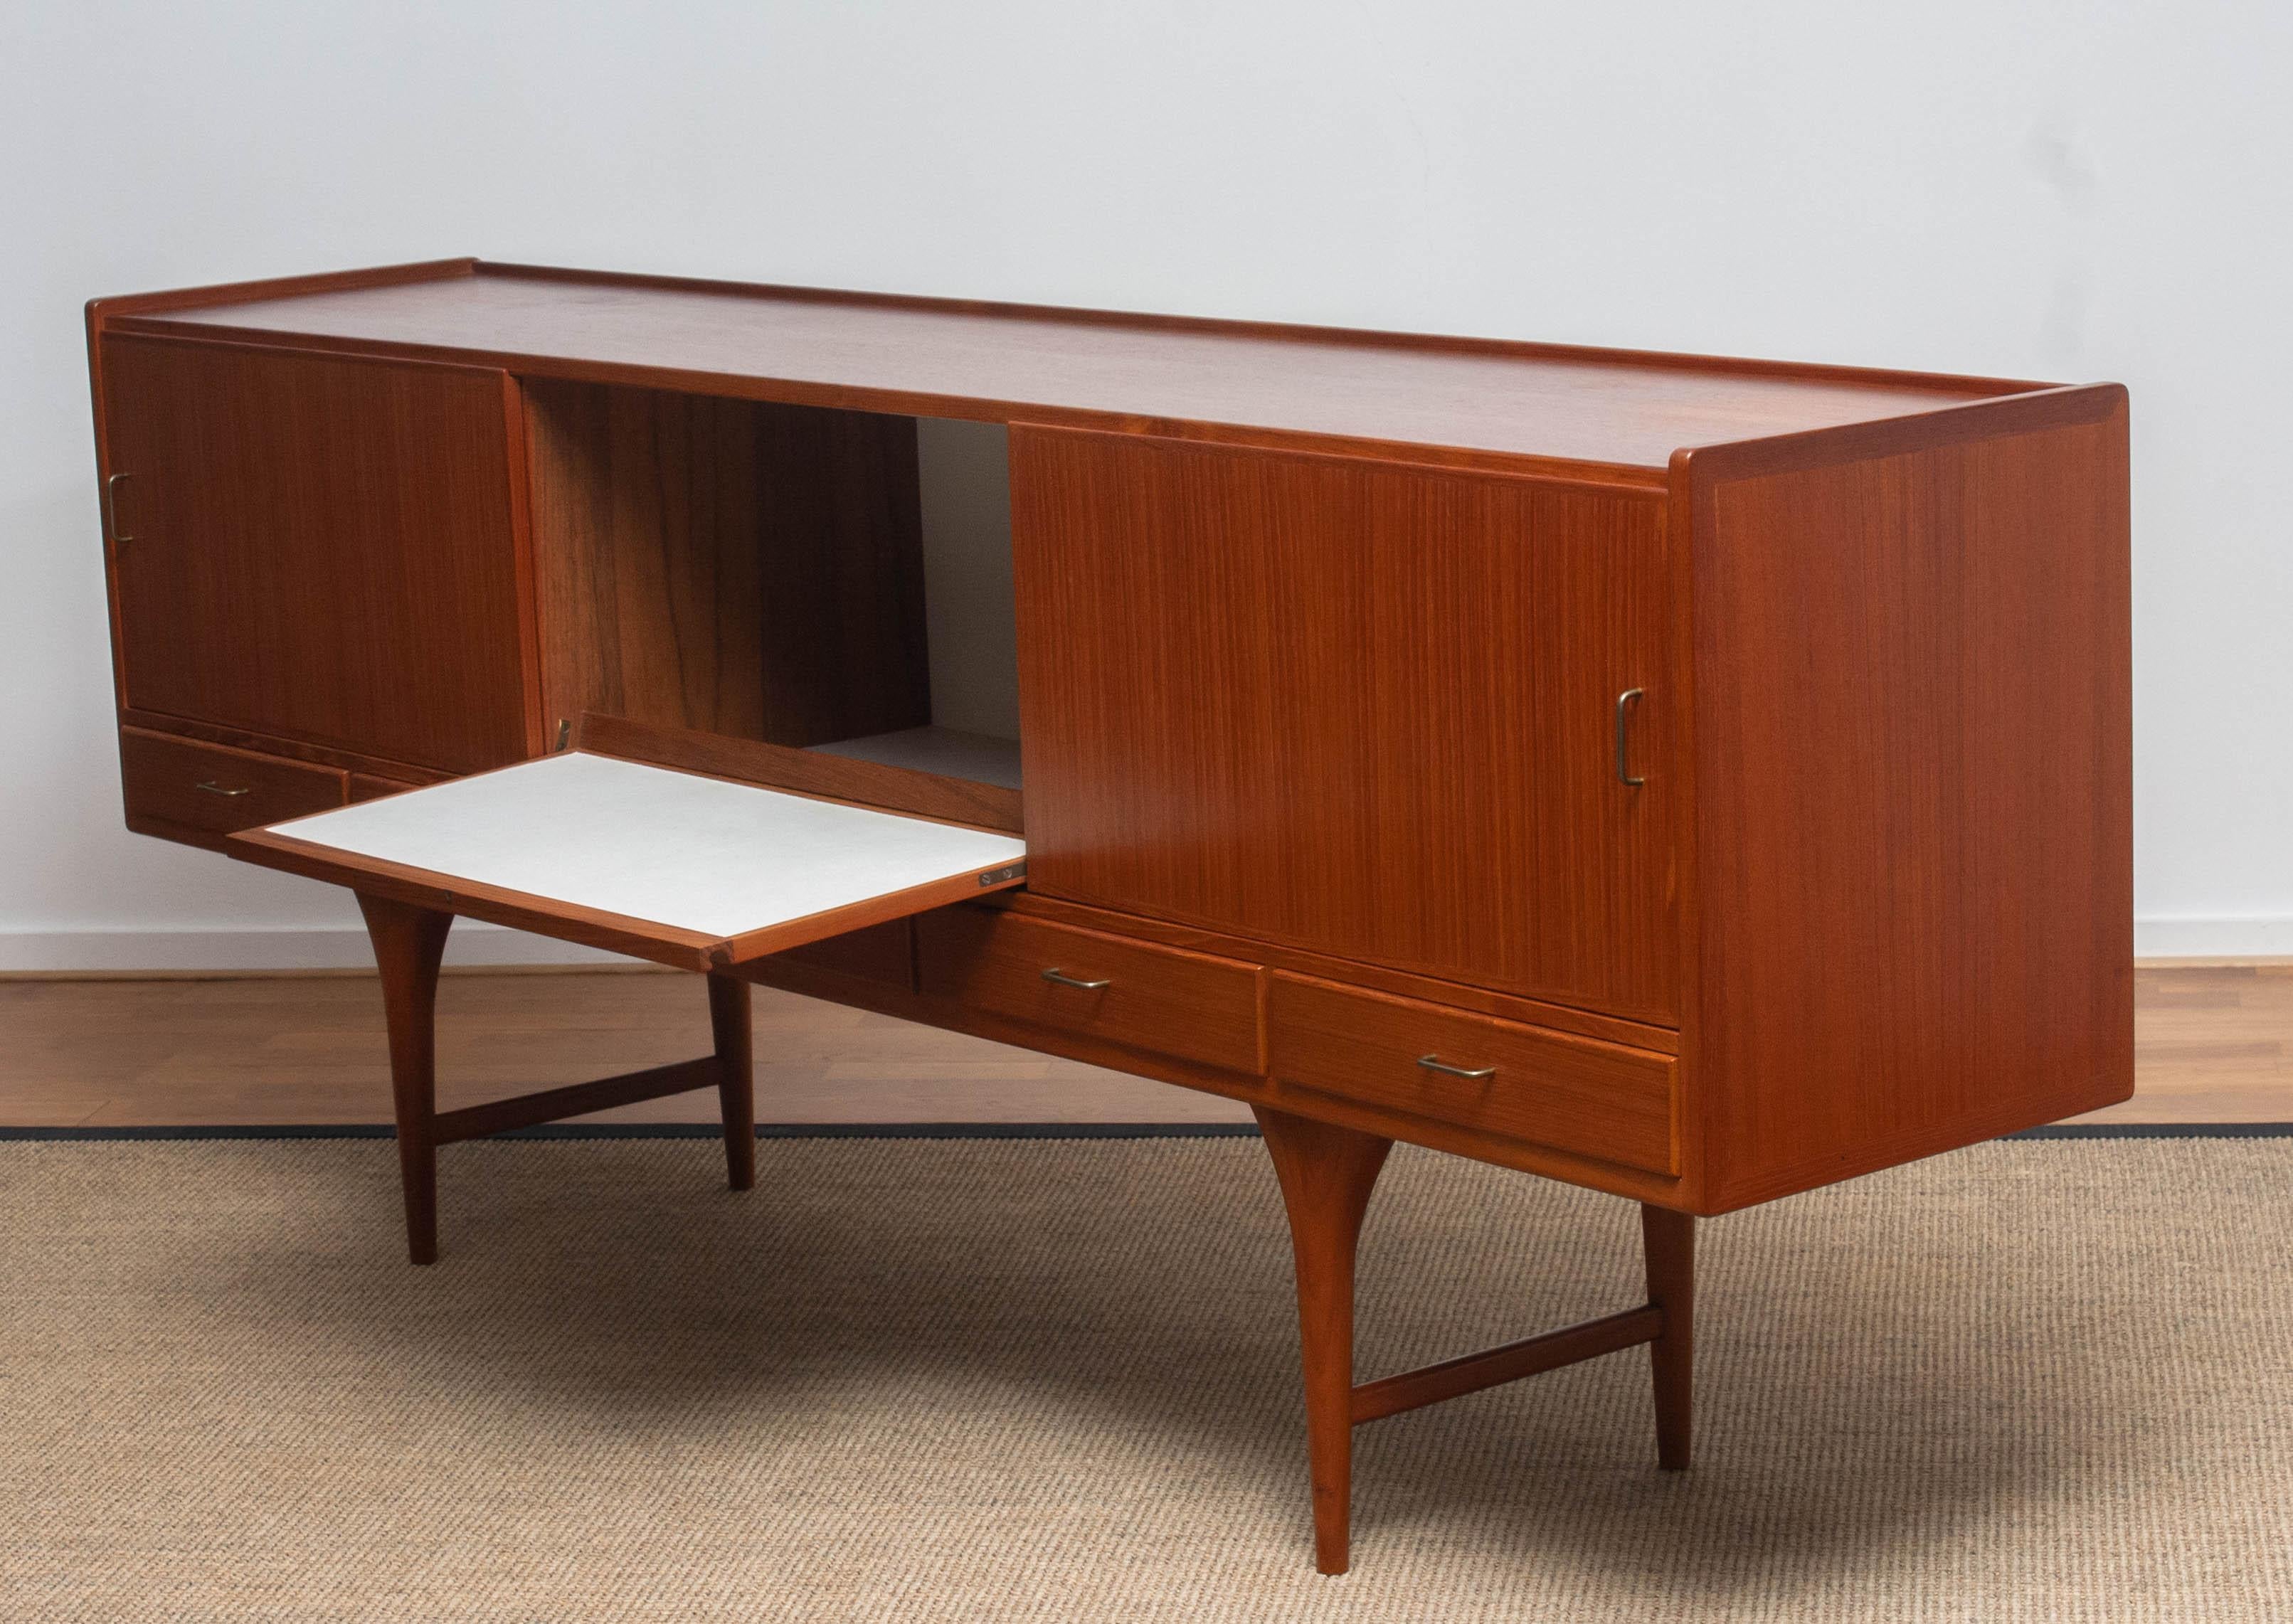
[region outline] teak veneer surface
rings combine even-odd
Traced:
[[[529,379],[524,384],[545,713],[552,724],[589,712],[798,747],[919,726],[930,719],[915,430],[907,418],[652,391]]]
[[[916,963],[920,990],[1045,1027],[1082,1032],[1117,1043],[1253,1075],[1265,1069],[1260,1016],[1260,971],[1254,966],[985,909],[964,907],[934,910],[916,917]]]
[[[123,727],[119,735],[123,796],[131,820],[150,820],[220,836],[344,804],[349,794],[348,776],[341,770],[269,756],[168,735]]]
[[[132,824],[211,844],[258,789],[200,783],[211,764],[322,799],[537,755],[582,728],[580,751],[222,840],[239,856],[356,887],[383,973],[412,1257],[433,1259],[436,1143],[716,1082],[735,1189],[753,1152],[749,981],[1179,1084],[1252,1107],[1278,1174],[1295,1245],[1319,1567],[1346,1567],[1352,1424],[1628,1344],[1650,1343],[1663,1466],[1689,1463],[1694,1220],[2126,1098],[2134,1083],[2126,394],[2123,391],[544,271],[464,262],[95,303],[88,311]],[[1351,1371],[1353,1245],[1377,1169],[1398,1139],[1640,1200],[1649,1305],[1357,1387]],[[449,915],[461,913],[709,972],[715,1054],[442,1114],[434,1110],[433,1005]],[[916,417],[1008,423],[1025,841],[932,827],[949,808],[1022,822],[1019,795],[802,749],[930,723]],[[146,711],[230,736],[171,740]],[[944,909],[1026,877],[1031,894]]]
[[[1515,478],[1072,431],[1025,429],[1012,433],[1013,532],[1032,889],[1042,893],[1663,1024],[1677,1009],[1670,587],[1664,505],[1646,496]],[[1617,696],[1638,688],[1648,695],[1630,716],[1629,744],[1646,781],[1635,788],[1617,778],[1614,749]]]
[[[1331,1092],[1421,1117],[1666,1176],[1680,1171],[1676,1064],[1671,1058],[1278,972],[1270,978],[1267,1008],[1271,1078],[1286,1089]],[[1469,1077],[1428,1069],[1427,1060],[1489,1075]]]
[[[2099,387],[1955,414],[1967,430],[1989,421],[2004,432],[1874,451],[1851,434],[1683,456],[1694,552],[1696,975],[1682,1051],[1699,1079],[1713,1208],[1738,1206],[2127,1099],[2135,1086],[2127,416],[2123,391]]]
[[[109,504],[125,707],[456,772],[516,761],[530,749],[522,586],[513,512],[506,378],[492,370],[286,354],[105,334],[101,341],[110,470],[118,475]]]
[[[1516,456],[1660,474],[1674,449],[1914,415],[2042,384],[1380,334],[453,263],[432,278],[138,313],[130,301],[105,319],[112,327],[486,360],[524,375],[630,383],[895,413],[1115,426],[1207,424],[1265,433]]]
[[[125,479],[109,508],[125,723],[275,757],[281,782],[336,772],[409,782],[472,766],[450,724],[483,709],[512,756],[542,752],[583,706],[707,730],[675,746],[702,773],[770,751],[791,789],[1013,828],[1020,796],[722,734],[803,743],[920,720],[913,416],[1009,421],[1031,892],[1008,912],[1640,1048],[1678,1078],[1677,1159],[1639,1143],[1564,1151],[1431,1117],[1400,1087],[1309,1106],[1348,1129],[1412,1138],[1692,1211],[1718,1212],[2123,1098],[2131,1083],[2125,392],[450,263],[115,300],[91,305],[101,473]],[[189,661],[140,616],[137,528],[189,477],[154,433],[223,402],[223,437],[297,445],[296,380],[429,401],[443,442],[414,459],[452,523],[393,526],[494,578],[431,618],[499,667],[491,686],[421,668],[411,714],[365,722],[329,660],[375,640],[359,581],[290,594],[312,612],[271,625],[283,565],[215,622],[312,674],[264,696],[343,712],[338,727],[255,715],[215,650]],[[918,982],[759,957],[754,976],[1264,1103],[1303,1092],[1121,1037],[1021,1019]],[[312,530],[331,505],[377,512],[362,445],[403,463],[401,400],[334,408],[307,452],[213,493],[215,575],[279,512]],[[579,918],[577,937],[683,964],[745,962],[772,942],[632,941],[621,921]],[[154,712],[135,697],[171,658],[219,688]],[[365,874],[383,896],[440,908],[435,876]],[[195,387],[158,388],[134,361],[164,353]],[[287,836],[262,860],[317,872]],[[213,844],[178,815],[136,826]],[[497,920],[535,923],[518,899],[491,898]]]

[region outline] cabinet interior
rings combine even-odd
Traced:
[[[1005,430],[992,424],[743,400],[613,385],[528,379],[523,384],[542,695],[549,726],[587,711],[824,752],[1014,788],[1019,786],[1017,673]]]

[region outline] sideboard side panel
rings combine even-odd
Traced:
[[[2130,586],[2125,393],[2101,387],[1951,412],[1888,438],[1885,426],[1693,456],[1697,984],[1682,1045],[1706,1117],[1708,1209],[1739,1206],[2119,1102],[2132,1092]]]

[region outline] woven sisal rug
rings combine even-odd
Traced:
[[[1312,1573],[1288,1258],[1272,1176],[1252,1141],[769,1141],[752,1195],[726,1194],[707,1141],[524,1142],[455,1146],[442,1157],[443,1261],[426,1272],[402,1262],[393,1147],[385,1141],[0,1144],[0,1619],[17,1620],[2143,1620],[2293,1618],[2293,1141],[2000,1143],[1704,1225],[1697,1468],[1685,1479],[1657,1473],[1641,1350],[1363,1429],[1351,1575]],[[1403,1149],[1373,1203],[1364,1246],[1362,1376],[1467,1350],[1637,1301],[1634,1211],[1625,1203]]]

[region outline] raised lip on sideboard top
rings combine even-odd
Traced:
[[[1662,487],[1666,465],[1662,458],[1614,462],[1410,440],[1358,440],[1312,430],[1130,415],[1076,407],[778,380],[750,373],[710,373],[377,339],[311,327],[235,324],[227,314],[233,307],[472,278],[654,290],[678,295],[978,316],[1009,320],[1301,344],[1743,377],[1933,395],[1933,405],[1910,413],[1882,412],[1862,422],[1887,422],[2066,386],[2041,381],[1437,334],[1207,318],[531,265],[464,257],[91,300],[90,326],[106,331],[410,360],[489,364],[529,376],[593,380],[874,409],[1096,427],[1367,453],[1534,472],[1539,463],[1585,473],[1600,482]],[[1771,437],[1755,434],[1700,445],[1742,443]]]

